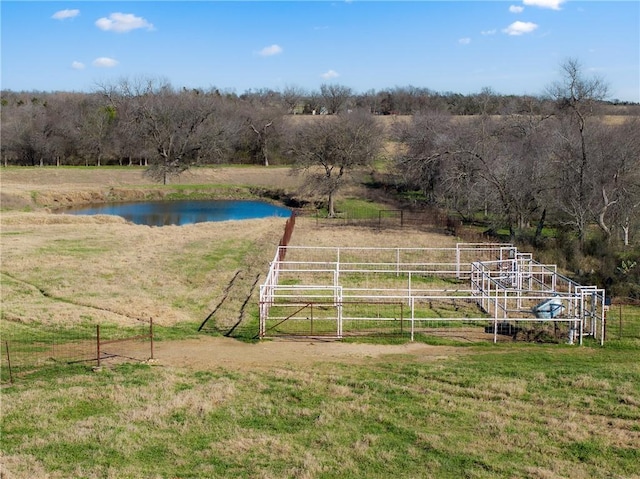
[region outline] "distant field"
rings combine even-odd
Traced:
[[[290,169],[277,167],[263,168],[258,167],[202,168],[192,168],[166,186],[151,182],[144,174],[144,167],[49,167],[45,168],[31,167],[13,167],[0,169],[2,209],[22,209],[28,207],[59,207],[113,200],[143,200],[149,198],[161,198],[172,193],[201,191],[214,192],[219,196],[233,197],[250,194],[247,187],[258,187],[283,190],[290,192],[298,188],[301,178],[290,174]]]
[[[636,343],[612,338],[603,349],[589,342],[585,347],[512,343],[468,345],[452,342],[439,346],[422,343],[279,341],[253,342],[196,333],[201,321],[216,307],[229,287],[229,297],[213,320],[228,328],[240,319],[248,324],[257,322],[257,292],[253,284],[265,273],[283,231],[284,219],[276,218],[160,228],[132,225],[111,216],[83,217],[52,214],[42,207],[103,198],[112,189],[134,192],[163,191],[143,177],[139,169],[1,168],[2,204],[0,219],[1,339],[36,337],[41,332],[103,324],[112,328],[126,328],[139,319],[155,318],[159,337],[154,361],[124,364],[108,363],[95,372],[89,364],[54,364],[2,385],[0,448],[1,477],[14,478],[229,478],[417,478],[640,478],[640,349]],[[297,221],[293,244],[324,246],[442,246],[455,243],[455,238],[405,229],[385,231],[342,225],[317,225],[312,217]],[[190,190],[218,185],[247,195],[246,186],[296,188],[296,178],[277,168],[216,168],[194,170],[175,186]]]

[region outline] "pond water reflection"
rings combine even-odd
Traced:
[[[100,214],[121,216],[127,220],[136,224],[152,226],[183,225],[204,222],[251,219],[271,217],[287,217],[291,216],[291,211],[287,208],[260,201],[222,200],[194,200],[192,201],[154,201],[130,203],[108,203],[79,208],[67,209],[59,212],[68,214],[83,215],[95,215]]]

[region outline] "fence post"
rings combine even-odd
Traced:
[[[153,332],[153,318],[150,318],[150,359],[154,359],[154,351]]]
[[[623,313],[623,309],[622,304],[620,304],[619,325],[619,340],[623,339],[622,338],[622,334],[623,318],[622,320]]]
[[[411,342],[415,341],[414,340],[415,322],[415,298],[411,296],[409,299],[410,303],[409,305],[410,309],[411,319]]]
[[[98,323],[96,326],[96,340],[97,360],[97,365],[99,368],[101,364],[100,359],[100,353],[101,355],[100,348],[100,327]]]

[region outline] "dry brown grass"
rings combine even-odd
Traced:
[[[239,222],[207,223],[178,227],[153,228],[128,224],[120,217],[57,215],[37,207],[43,204],[66,205],[104,200],[113,187],[131,192],[132,197],[147,194],[135,188],[155,188],[139,169],[99,169],[14,168],[1,171],[3,206],[7,207],[6,198],[12,198],[11,204],[22,204],[36,207],[36,212],[3,211],[0,218],[2,255],[2,294],[4,319],[69,325],[85,320],[119,322],[127,325],[134,319],[154,318],[157,323],[167,325],[182,321],[196,321],[205,317],[218,299],[222,291],[239,268],[253,272],[253,268],[264,269],[282,233],[284,220],[270,219]],[[181,184],[254,184],[279,187],[293,185],[287,171],[280,169],[194,169],[178,179]],[[212,255],[223,244],[226,249],[232,244],[244,247],[244,257],[232,263],[220,258],[203,267],[204,273],[187,257]]]
[[[283,190],[288,192],[295,191],[299,186],[301,178],[290,174],[290,169],[274,167],[193,168],[174,179],[168,189],[153,183],[144,174],[144,169],[139,167],[121,168],[10,168],[0,169],[1,198],[3,210],[30,207],[45,207],[54,208],[107,201],[115,196],[120,200],[138,201],[151,198],[162,198],[171,191],[171,186],[198,185],[215,185],[228,187],[249,185]]]
[[[153,187],[157,185],[144,175],[144,169],[139,167],[119,168],[83,168],[79,167],[69,168],[26,168],[8,168],[0,169],[0,181],[4,192],[23,191],[74,191],[84,189],[98,190],[104,188],[138,186]],[[191,169],[171,181],[171,184],[184,185],[197,184],[253,185],[275,187],[294,187],[297,183],[297,179],[289,174],[289,169],[276,167],[265,168],[259,167],[206,167]]]
[[[12,320],[70,324],[88,318],[128,323],[133,319],[147,319],[151,317],[161,326],[187,320],[195,321],[206,316],[238,268],[252,271],[259,267],[266,268],[270,254],[277,244],[284,225],[284,219],[234,221],[159,228],[128,224],[119,218],[103,216],[87,217],[38,213],[21,213],[2,216],[2,261],[4,318]],[[215,254],[217,244],[229,248],[231,244],[237,244],[246,255],[237,262],[225,262],[223,257],[203,263],[201,272],[194,258]],[[249,253],[253,250],[264,252],[266,256],[259,260]]]
[[[258,220],[234,221],[157,228],[130,224],[118,217],[102,215],[92,216],[59,215],[40,208],[33,212],[3,211],[0,217],[2,257],[2,284],[3,318],[14,321],[69,325],[88,320],[130,324],[132,320],[153,318],[157,325],[170,325],[186,321],[202,321],[216,305],[235,275],[239,274],[242,287],[231,295],[219,320],[226,325],[234,324],[248,295],[253,294],[252,302],[257,304],[257,291],[250,286],[258,276],[265,274],[283,232],[284,219],[274,218]],[[153,187],[138,169],[65,169],[13,168],[0,171],[4,194],[17,196],[56,199],[60,203],[97,201],[105,190],[116,187],[126,190],[144,186]],[[308,246],[421,247],[451,246],[454,240],[449,237],[404,229],[380,231],[365,227],[319,224],[312,218],[298,218],[291,244]],[[242,168],[195,169],[179,179],[184,184],[228,183],[293,188],[299,180],[289,175],[288,169]]]
[[[216,305],[224,290],[239,269],[247,282],[266,272],[284,228],[284,220],[279,218],[211,223],[158,228],[129,224],[119,217],[105,216],[73,216],[38,212],[3,214],[1,220],[2,232],[3,314],[6,319],[61,324],[71,324],[90,318],[96,321],[113,321],[128,324],[131,320],[152,318],[160,325],[171,325],[177,322],[202,320]],[[317,226],[313,219],[299,218],[292,240],[293,245],[334,246],[365,246],[432,247],[452,244],[450,237],[405,230],[380,231],[350,226]],[[219,248],[228,249],[235,245],[243,255],[235,260],[220,258],[206,260],[207,255],[226,254]],[[239,308],[246,298],[235,298]],[[228,319],[235,322],[237,316]]]
[[[413,248],[427,248],[450,247],[455,246],[456,238],[450,236],[405,228],[378,229],[365,226],[334,224],[323,222],[317,223],[314,218],[302,218],[296,219],[296,226],[291,244],[295,246],[308,246],[327,247],[331,246],[352,247],[390,247]]]

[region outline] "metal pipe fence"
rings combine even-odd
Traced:
[[[603,343],[605,335],[605,291],[593,286],[583,286],[559,274],[555,265],[545,265],[535,262],[529,253],[519,253],[513,245],[496,243],[458,243],[455,248],[405,248],[287,247],[287,261],[280,261],[277,252],[260,292],[260,338],[273,334],[293,334],[292,330],[310,332],[310,323],[323,321],[326,333],[340,339],[351,330],[364,335],[367,329],[373,334],[394,330],[398,320],[409,325],[411,340],[416,329],[431,328],[436,320],[458,328],[460,324],[473,325],[491,335],[495,343],[501,330],[530,331],[537,329],[551,329],[557,338],[559,333],[569,342],[582,344],[583,337],[590,336]],[[401,315],[388,305],[389,301],[405,308]],[[287,324],[297,325],[287,332]]]

